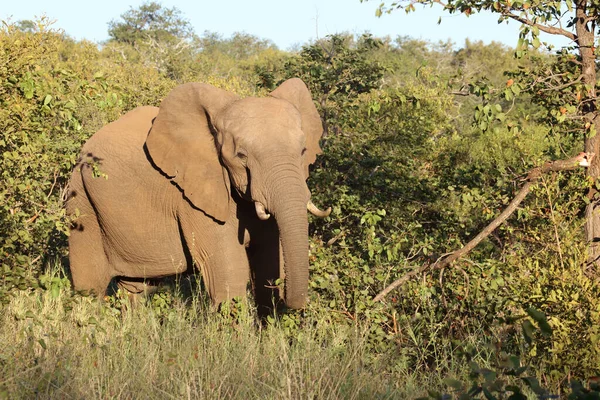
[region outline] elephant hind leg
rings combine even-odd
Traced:
[[[104,296],[112,277],[111,270],[106,255],[104,252],[100,229],[94,217],[90,217],[78,218],[77,223],[71,230],[69,240],[69,256],[70,268],[74,289],[87,294],[95,294],[100,297]]]
[[[75,184],[70,188],[69,198],[67,202],[67,212],[69,216],[78,216],[71,224],[69,240],[69,261],[74,290],[87,294],[95,294],[99,297],[103,297],[113,276],[113,271],[104,250],[102,234],[95,212],[82,185],[78,185],[76,179],[81,177],[78,170],[74,175],[72,180]]]

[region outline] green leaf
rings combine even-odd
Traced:
[[[545,390],[541,388],[537,379],[538,378],[532,377],[521,377],[522,381],[526,383],[532,390],[535,393],[539,396],[545,394],[546,392]]]
[[[531,322],[532,321],[526,320],[522,323],[522,327],[523,335],[525,339],[528,344],[531,344],[534,337],[535,328]]]
[[[526,311],[529,316],[537,323],[543,335],[548,337],[552,335],[552,329],[548,322],[544,313],[531,307],[526,310]]]
[[[497,396],[496,398],[487,388],[482,388],[483,392],[484,395],[487,400],[497,400]]]
[[[462,382],[458,380],[451,378],[445,378],[443,381],[445,385],[446,385],[458,391],[462,390],[464,386]]]
[[[482,369],[481,372],[486,382],[491,382],[495,380],[497,376],[497,373],[494,371],[487,369]]]

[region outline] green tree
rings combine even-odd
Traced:
[[[190,23],[182,15],[180,10],[175,7],[171,8],[163,8],[158,2],[149,2],[143,4],[137,9],[131,8],[120,16],[120,20],[113,20],[108,24],[109,28],[108,32],[111,40],[132,45],[142,42],[170,43],[184,41],[193,39],[195,35]]]
[[[499,16],[499,22],[514,20],[522,23],[515,55],[520,58],[531,54],[532,49],[553,48],[542,41],[543,34],[558,35],[571,39],[572,45],[557,50],[557,58],[546,60],[534,56],[534,66],[513,74],[499,93],[508,101],[524,94],[531,96],[532,101],[543,106],[545,120],[552,128],[552,133],[567,136],[575,136],[583,143],[582,150],[600,155],[600,137],[595,133],[600,123],[600,114],[598,107],[596,62],[598,54],[596,47],[597,23],[600,19],[600,0],[552,1],[548,2],[535,0],[452,0],[445,2],[438,0],[412,0],[381,4],[377,14],[403,8],[407,12],[415,11],[417,5],[441,6],[449,13],[461,13],[468,16],[478,12],[490,12]],[[598,179],[600,175],[600,157],[595,157],[588,169],[588,175],[592,183],[589,189],[585,228],[589,249],[587,265],[597,270],[600,263],[600,199]],[[520,122],[509,119],[500,106],[492,104],[493,90],[488,86],[476,85],[471,87],[472,92],[482,97],[487,104],[480,105],[476,113],[477,122],[481,129],[488,129],[493,121],[499,117],[507,127],[518,128]]]
[[[141,5],[138,9],[131,8],[120,16],[119,20],[114,20],[109,23],[109,32],[110,39],[107,48],[111,51],[119,53],[130,62],[138,63],[154,68],[164,75],[180,82],[188,80],[188,76],[195,74],[197,67],[194,63],[194,57],[198,49],[197,38],[189,22],[185,19],[177,8],[165,8],[155,1]]]
[[[19,20],[15,25],[17,29],[23,32],[30,33],[36,32],[38,28],[35,22],[30,20]]]
[[[221,53],[237,60],[242,60],[258,56],[263,52],[270,49],[277,50],[277,46],[271,41],[266,39],[262,39],[256,36],[242,32],[235,32],[230,38],[225,39],[218,33],[206,31],[199,40],[202,52],[210,54]]]
[[[382,41],[369,35],[363,35],[356,40],[350,35],[338,34],[329,36],[310,45],[304,46],[298,56],[289,58],[283,65],[275,68],[268,68],[258,65],[256,71],[259,76],[259,86],[272,89],[284,80],[293,77],[301,78],[309,87],[313,96],[319,96],[318,100],[325,125],[325,136],[328,132],[328,127],[336,112],[363,93],[367,93],[381,86],[384,73],[384,67],[369,56],[382,45]]]

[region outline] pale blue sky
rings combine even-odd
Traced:
[[[513,47],[517,44],[519,23],[497,24],[497,17],[487,13],[475,15],[468,18],[463,15],[451,15],[443,13],[439,7],[420,9],[415,13],[407,15],[402,10],[377,18],[374,13],[381,0],[374,0],[362,3],[358,0],[209,0],[186,1],[182,0],[164,0],[159,2],[166,7],[177,7],[191,23],[198,35],[206,30],[219,33],[226,37],[235,32],[244,32],[271,40],[284,50],[333,33],[348,32],[358,34],[369,32],[377,36],[408,36],[434,41],[450,39],[460,46],[466,38],[487,42],[498,41]],[[0,20],[10,19],[14,21],[29,19],[45,14],[56,21],[54,27],[62,29],[72,37],[100,42],[107,39],[107,23],[132,7],[136,8],[145,0],[107,0],[94,2],[66,0],[4,0],[0,10]],[[551,40],[556,44],[566,44],[567,40],[558,40],[547,34],[542,40]],[[442,24],[437,24],[438,16],[442,16]]]

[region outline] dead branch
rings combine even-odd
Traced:
[[[461,90],[457,91],[455,91],[449,92],[453,95],[460,96],[469,96],[471,93],[467,90]]]
[[[393,290],[407,281],[412,277],[425,271],[446,268],[455,261],[468,253],[495,230],[499,226],[514,212],[543,174],[550,172],[573,170],[579,167],[588,167],[595,154],[593,153],[582,153],[567,160],[559,160],[546,163],[529,171],[525,180],[525,183],[502,213],[489,224],[474,238],[462,248],[451,253],[445,257],[442,257],[432,264],[426,264],[409,272],[396,280],[375,296],[374,301],[380,301]]]

